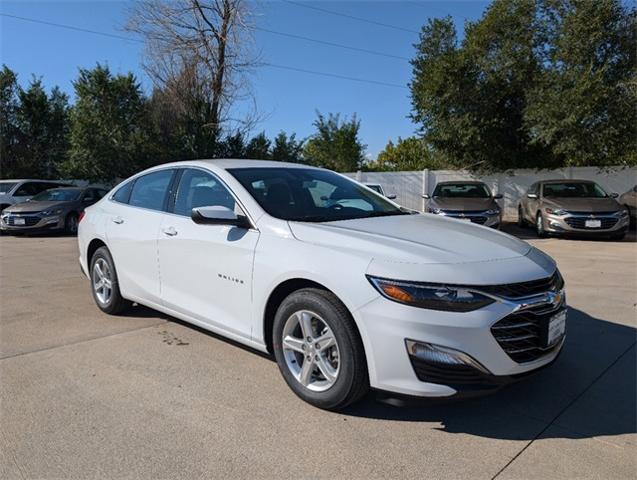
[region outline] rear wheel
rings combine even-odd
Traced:
[[[542,238],[546,236],[546,232],[544,226],[544,221],[543,216],[541,212],[538,212],[536,218],[536,232],[538,237]]]
[[[523,215],[523,210],[521,206],[521,204],[518,208],[518,223],[517,221],[518,227],[523,228],[526,226],[526,222]]]
[[[67,216],[65,220],[65,232],[69,234],[73,235],[77,234],[78,226],[78,217],[76,213],[72,212],[67,215]]]
[[[90,267],[91,292],[97,305],[103,312],[115,315],[120,313],[130,307],[132,303],[122,297],[119,287],[117,275],[114,263],[109,251],[106,247],[101,247],[95,251],[91,260]]]
[[[294,292],[283,301],[275,316],[273,332],[273,347],[278,366],[286,382],[297,396],[309,403],[320,408],[331,410],[339,410],[363,397],[369,389],[367,368],[363,346],[351,316],[344,305],[332,294],[323,290],[310,288]]]

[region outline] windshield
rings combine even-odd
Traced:
[[[316,222],[323,222],[382,216],[408,214],[383,197],[346,178],[331,171],[305,168],[237,168],[228,170],[250,193],[266,212],[275,217],[285,220]]]
[[[455,183],[453,184],[440,184],[436,186],[433,195],[434,197],[453,198],[489,198],[491,195],[485,184],[465,183]]]
[[[16,184],[17,186],[17,182],[0,182],[0,193],[6,193],[10,191]]]
[[[382,194],[382,191],[380,185],[368,184],[366,186],[371,189],[377,192],[377,193]]]
[[[603,198],[607,197],[606,192],[598,185],[594,183],[584,182],[580,183],[556,183],[544,184],[543,189],[543,197],[564,198]]]
[[[62,201],[60,202],[73,201],[78,200],[82,190],[74,189],[49,189],[51,190],[46,190],[33,197],[30,201]]]

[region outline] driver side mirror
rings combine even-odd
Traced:
[[[492,197],[495,199],[502,199],[503,197],[503,195],[499,193],[497,194],[496,194]]]
[[[609,196],[612,198],[618,198],[619,194],[618,196],[618,193],[611,193]]]
[[[250,222],[246,216],[234,214],[236,213],[225,206],[203,206],[199,207],[193,208],[191,212],[191,217],[194,222],[198,224],[219,225],[228,225],[235,226],[239,228],[249,229],[251,226]]]
[[[396,199],[397,195],[395,194],[388,194],[390,195],[386,195],[386,199],[387,198],[391,200]]]
[[[426,194],[422,194],[422,198],[426,199],[430,199],[432,197],[429,194],[425,193]]]
[[[538,195],[534,193],[527,193],[527,198],[532,199],[537,199],[538,197]]]

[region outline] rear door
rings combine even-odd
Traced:
[[[224,225],[204,225],[195,223],[190,217],[192,208],[203,206],[224,206],[240,214],[244,213],[227,187],[217,176],[206,170],[186,167],[182,172],[171,213],[165,215],[160,229],[158,245],[161,280],[161,295],[164,305],[173,310],[183,313],[209,325],[219,327],[230,333],[247,338],[251,336],[251,303],[252,273],[254,254],[259,235],[257,230]]]
[[[176,169],[164,169],[147,173],[124,185],[118,189],[105,207],[108,211],[106,231],[109,247],[114,260],[121,288],[124,295],[135,300],[146,300],[156,303],[161,303],[160,296],[157,250],[158,232],[166,207],[172,180]]]

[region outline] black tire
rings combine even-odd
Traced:
[[[539,238],[543,238],[547,236],[547,234],[544,228],[544,221],[543,216],[541,212],[538,212],[536,216],[536,233]]]
[[[276,360],[283,377],[295,394],[306,402],[323,409],[337,411],[361,399],[369,390],[368,373],[364,349],[353,320],[348,310],[336,296],[329,292],[320,289],[308,288],[291,293],[280,305],[275,316],[273,328],[273,347]],[[303,310],[317,313],[332,332],[338,345],[338,374],[333,384],[326,390],[318,392],[309,389],[296,378],[288,366],[282,345],[283,332],[286,323],[295,313]]]
[[[518,227],[523,228],[527,227],[526,226],[526,222],[523,215],[523,211],[521,206],[522,205],[518,206],[518,219],[517,223]]]
[[[67,234],[72,235],[76,235],[78,228],[78,216],[75,212],[71,212],[66,216],[65,221],[65,225],[64,229]]]
[[[108,314],[115,315],[122,313],[132,305],[132,302],[123,298],[119,288],[117,275],[114,262],[107,247],[100,247],[94,253],[90,261],[90,272],[89,276],[91,292],[95,302],[100,310]],[[94,282],[96,264],[101,260],[106,263],[110,271],[111,288],[110,297],[105,301],[101,301],[96,290]]]

